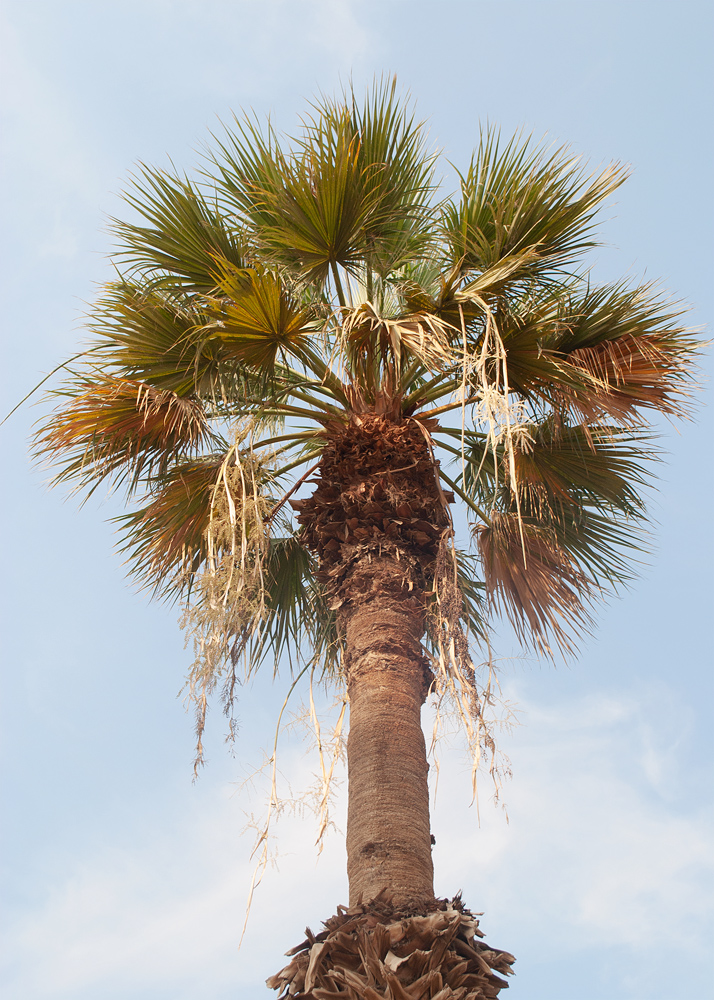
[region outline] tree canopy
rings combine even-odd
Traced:
[[[544,653],[573,650],[578,634],[590,627],[593,601],[629,580],[646,521],[642,491],[651,476],[651,419],[657,412],[678,418],[687,412],[696,344],[674,305],[653,285],[595,284],[586,257],[598,243],[597,212],[628,176],[617,163],[593,173],[572,150],[485,127],[453,194],[445,194],[435,179],[440,160],[414,110],[385,78],[362,101],[350,91],[311,104],[295,137],[287,138],[248,115],[236,118],[215,138],[195,176],[141,165],[125,195],[132,221],[114,220],[117,278],[103,289],[89,317],[93,339],[60,388],[61,404],[36,434],[37,453],[59,464],[55,480],[88,494],[100,485],[124,492],[131,508],[118,520],[130,572],[156,593],[187,600],[185,621],[198,650],[190,679],[202,729],[207,700],[220,684],[230,704],[242,654],[250,671],[287,653],[340,681],[345,640],[337,626],[339,568],[361,545],[403,545],[419,553],[428,595],[427,642],[441,693],[452,694],[472,725],[474,680],[467,640],[486,642],[492,615],[506,615],[523,641]],[[338,438],[355,424],[371,433],[377,465],[397,473],[400,450],[421,477],[432,474],[412,457],[423,439],[444,512],[435,519],[406,499],[393,509],[370,494],[371,510],[325,501],[319,511],[297,495]],[[468,537],[456,539],[451,508],[461,504],[469,523]],[[384,429],[401,426],[399,440]]]

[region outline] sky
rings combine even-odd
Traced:
[[[603,247],[592,255],[594,279],[657,280],[690,308],[689,325],[712,330],[712,7],[706,2],[563,0],[431,0],[121,0],[6,0],[0,5],[2,173],[2,416],[82,343],[84,315],[100,284],[110,278],[108,219],[125,211],[118,195],[138,162],[192,171],[218,123],[245,108],[290,133],[308,99],[352,81],[358,91],[383,72],[395,73],[429,123],[433,143],[457,166],[466,164],[484,121],[571,145],[595,167],[615,159],[632,165],[632,177],[603,212]],[[31,466],[27,438],[48,404],[33,398],[0,428],[4,568],[1,599],[2,919],[0,989],[7,1000],[250,1000],[271,994],[262,983],[282,966],[282,954],[345,902],[344,784],[337,794],[334,831],[317,859],[314,817],[285,810],[238,950],[252,872],[250,819],[261,815],[265,783],[257,776],[287,684],[266,675],[240,692],[238,741],[230,752],[218,708],[209,720],[208,766],[192,784],[192,721],[178,695],[190,662],[174,608],[151,603],[125,577],[110,519],[122,511],[118,500],[99,498],[84,505],[46,488],[47,472]],[[496,807],[483,781],[478,810],[470,804],[468,765],[457,740],[442,748],[434,816],[436,891],[445,897],[461,890],[492,944],[517,955],[512,1000],[660,1000],[707,995],[712,983],[712,602],[711,409],[706,408],[711,355],[704,358],[705,387],[694,422],[658,425],[666,455],[652,502],[653,550],[631,590],[601,609],[595,634],[576,661],[556,666],[516,654],[506,628],[496,641],[504,699],[515,708],[518,725],[500,735],[513,772]],[[297,730],[281,739],[281,791],[286,798],[309,786],[315,763]]]

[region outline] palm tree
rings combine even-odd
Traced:
[[[117,280],[105,288],[90,317],[95,339],[60,390],[67,397],[38,433],[38,451],[61,463],[56,479],[90,492],[104,482],[137,502],[121,520],[125,549],[134,574],[166,597],[188,593],[186,623],[198,649],[188,682],[197,707],[198,761],[207,702],[220,684],[229,711],[241,658],[250,674],[262,661],[308,648],[295,677],[315,672],[346,689],[349,702],[347,847],[350,904],[306,941],[271,985],[301,997],[493,997],[505,983],[492,970],[508,973],[512,957],[480,943],[477,922],[459,902],[435,899],[422,708],[429,691],[454,702],[475,756],[494,753],[485,710],[492,696],[469,658],[469,638],[487,645],[489,612],[506,614],[523,641],[546,653],[569,650],[591,622],[591,600],[627,580],[644,516],[641,494],[651,453],[647,413],[683,414],[696,344],[652,286],[594,285],[581,263],[593,245],[596,211],[627,177],[617,164],[590,175],[571,152],[485,129],[454,196],[439,200],[425,128],[386,80],[360,103],[351,92],[313,104],[291,143],[251,118],[237,119],[215,143],[197,180],[142,166],[126,196],[135,221],[115,221]],[[459,503],[469,520],[471,549],[457,550],[452,506]]]

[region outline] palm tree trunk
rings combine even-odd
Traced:
[[[347,841],[350,906],[361,900],[368,903],[384,889],[396,905],[428,911],[434,904],[433,876],[425,741],[421,725],[421,708],[428,690],[430,670],[420,648],[424,629],[424,596],[408,560],[373,554],[364,558],[352,569],[345,591],[349,598],[340,610],[340,626],[345,639],[350,717],[348,744],[348,777],[349,789]]]

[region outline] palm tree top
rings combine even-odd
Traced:
[[[687,413],[696,344],[673,306],[652,285],[594,284],[585,257],[597,243],[596,212],[628,176],[616,163],[592,174],[572,151],[486,128],[454,194],[443,195],[434,178],[439,158],[430,148],[425,125],[385,78],[362,101],[351,91],[312,103],[293,140],[248,116],[236,119],[215,138],[195,178],[141,165],[125,196],[134,220],[115,222],[117,279],[104,288],[89,317],[94,340],[61,389],[62,403],[37,433],[37,451],[60,465],[55,479],[90,494],[101,482],[125,491],[132,508],[119,521],[131,571],[166,596],[188,593],[187,623],[199,650],[190,682],[202,703],[242,652],[250,667],[306,643],[328,672],[340,673],[341,640],[334,622],[340,596],[332,569],[360,546],[391,545],[419,556],[431,605],[430,649],[450,662],[465,633],[485,636],[489,609],[507,614],[524,641],[549,652],[554,642],[567,650],[590,621],[589,600],[628,579],[645,518],[642,498],[652,447],[648,421],[657,412],[677,417]],[[461,504],[471,525],[465,551],[454,549],[452,503]],[[428,512],[420,506],[418,486],[431,476],[435,489]],[[317,500],[301,499],[304,482],[318,483]],[[356,495],[369,480],[369,511]]]

